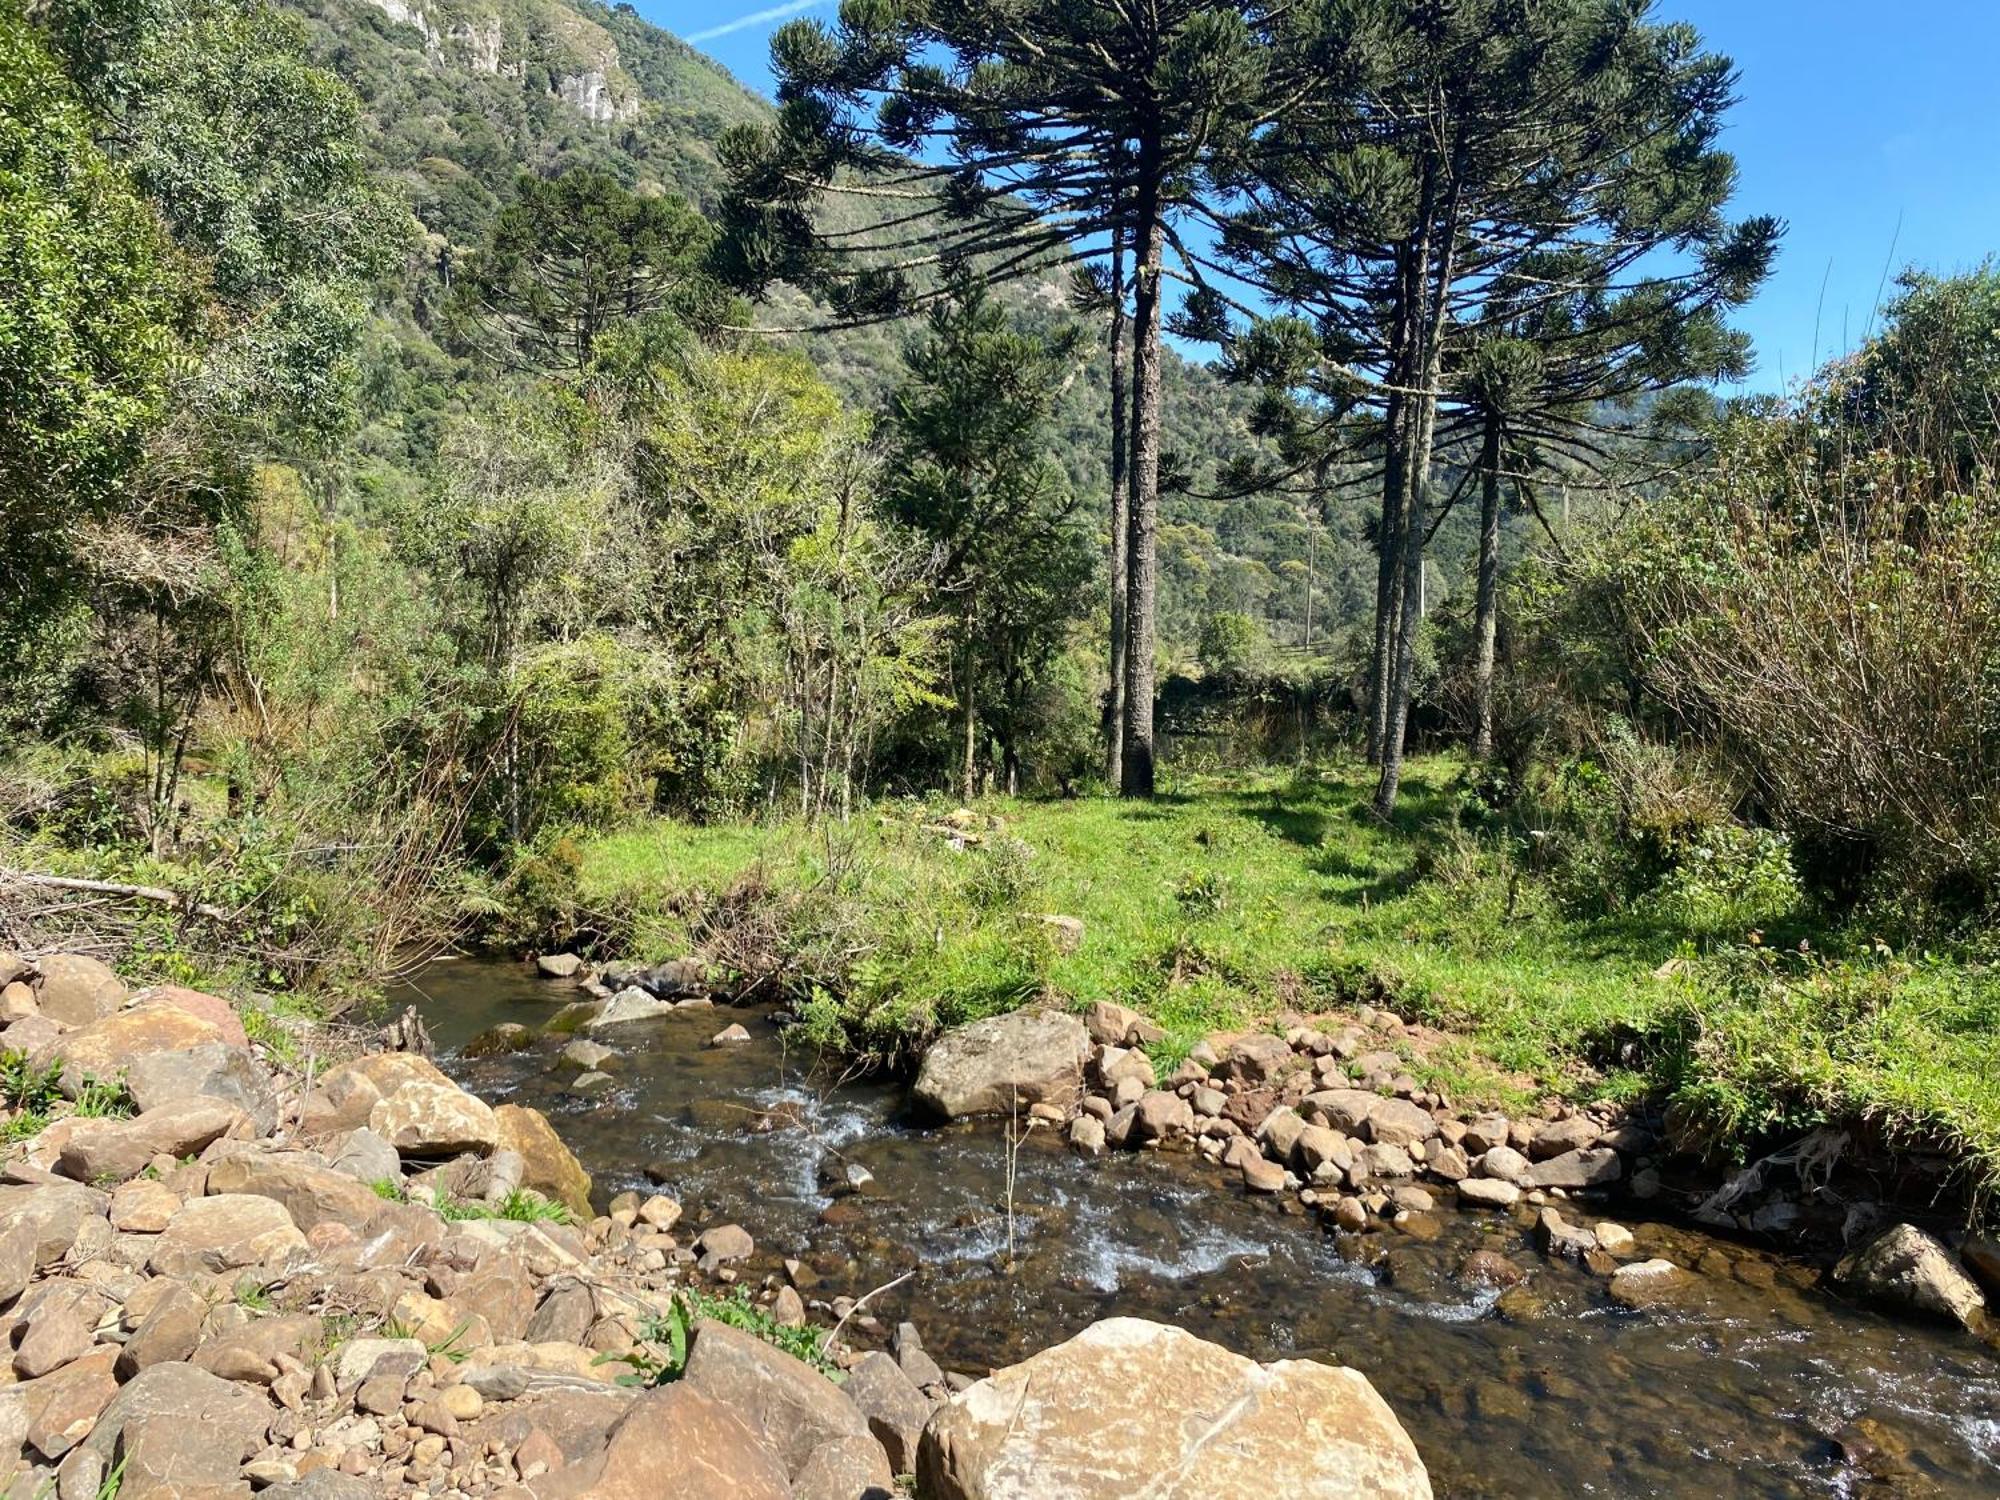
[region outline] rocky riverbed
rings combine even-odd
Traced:
[[[1463,1117],[1376,1064],[1422,1043],[1387,1015],[1325,1018],[1288,1038],[1218,1039],[1204,1077],[1146,1081],[1111,1011],[1088,1018],[1106,1041],[1054,1027],[1069,1091],[1038,1099],[1034,1079],[1007,1080],[1008,1114],[943,1123],[896,1085],[842,1080],[787,1052],[768,1012],[709,1007],[698,986],[626,997],[644,1016],[589,1028],[605,1003],[511,965],[440,964],[420,981],[451,1072],[483,1092],[543,1107],[606,1188],[668,1188],[698,1217],[742,1222],[763,1247],[753,1267],[829,1304],[915,1272],[870,1305],[887,1326],[913,1315],[945,1368],[974,1373],[1013,1363],[1108,1316],[1127,1314],[1176,1325],[1261,1361],[1310,1356],[1363,1370],[1414,1437],[1440,1493],[1457,1496],[1846,1494],[1866,1485],[1915,1494],[1989,1494],[2000,1479],[2000,1383],[1989,1347],[1941,1319],[1894,1310],[1834,1281],[1838,1254],[1740,1224],[1711,1231],[1688,1217],[1716,1178],[1684,1179],[1660,1121],[1592,1115],[1495,1122]],[[1335,1179],[1298,1146],[1366,1153],[1417,1121],[1399,1109],[1362,1121],[1362,1100],[1309,1099],[1345,1088],[1411,1105],[1436,1131],[1400,1146],[1412,1175]],[[1530,1176],[1576,1151],[1617,1153],[1618,1179],[1579,1189],[1485,1175],[1502,1127]],[[1830,1220],[1836,1235],[1847,1216],[1793,1188],[1740,1201],[1734,1219]],[[1027,1063],[1041,1054],[1023,1038],[987,1047],[973,1034],[954,1045],[970,1056]],[[1479,1205],[1480,1182],[1518,1189],[1513,1207]],[[1103,1155],[1086,1157],[1096,1114],[1108,1135]],[[1151,1094],[1161,1127],[1131,1129]]]
[[[0,954],[12,1144],[0,1162],[0,1304],[10,1355],[0,1374],[0,1493],[72,1500],[347,1500],[413,1494],[508,1500],[890,1500],[913,1482],[932,1500],[1242,1494],[1253,1481],[1299,1497],[1430,1497],[1422,1462],[1391,1410],[1357,1372],[1306,1360],[1262,1365],[1159,1323],[1112,1319],[987,1380],[940,1368],[908,1321],[889,1332],[862,1299],[812,1300],[838,1323],[812,1338],[797,1276],[754,1279],[755,1239],[738,1223],[691,1224],[668,1192],[600,1194],[541,1111],[514,1101],[492,1106],[413,1053],[342,1047],[327,1033],[304,1034],[305,1067],[279,1067],[222,999],[170,986],[134,993],[94,960]],[[837,1335],[851,1322],[888,1346],[872,1350]],[[716,1048],[749,1044],[748,1030],[723,1027]],[[1114,1391],[1134,1400],[1092,1404],[1081,1393]]]

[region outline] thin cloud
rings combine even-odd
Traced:
[[[776,5],[708,28],[685,37],[689,43],[702,43],[740,31],[776,22],[824,4],[827,0],[788,0],[788,3]]]

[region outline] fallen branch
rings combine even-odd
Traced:
[[[234,920],[232,914],[210,904],[197,902],[191,898],[164,888],[135,885],[0,869],[0,884],[47,888],[141,900],[174,907],[207,920],[225,924]]]
[[[917,1273],[913,1269],[873,1289],[855,1301],[854,1305],[836,1323],[821,1342],[821,1350],[831,1351],[848,1321],[878,1295],[890,1291],[908,1281]]]

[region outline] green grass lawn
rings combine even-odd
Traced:
[[[1465,1105],[1523,1106],[1534,1097],[1668,1092],[1725,1138],[1745,1143],[1828,1118],[1870,1118],[1889,1132],[1962,1151],[1981,1185],[2000,1181],[2000,988],[1987,970],[1956,963],[1911,964],[1866,953],[1828,964],[1753,947],[1746,934],[1691,930],[1657,910],[1586,921],[1568,914],[1543,882],[1523,872],[1517,838],[1464,826],[1460,763],[1437,758],[1413,765],[1399,817],[1387,827],[1370,816],[1365,768],[1181,784],[1155,802],[994,800],[978,806],[978,841],[960,849],[935,829],[952,804],[886,804],[846,827],[645,825],[579,843],[578,902],[611,913],[641,956],[666,957],[700,946],[755,970],[779,969],[821,1041],[895,1061],[937,1030],[1047,994],[1078,1007],[1104,997],[1141,1007],[1168,1028],[1167,1062],[1207,1032],[1375,1001],[1449,1033],[1417,1060],[1417,1075]],[[1081,948],[1061,953],[1044,913],[1083,921]]]

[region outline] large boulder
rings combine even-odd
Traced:
[[[1066,1109],[1073,1107],[1081,1093],[1083,1071],[1090,1045],[1084,1025],[1074,1017],[1051,1011],[1030,1009],[977,1021],[942,1036],[925,1054],[913,1092],[914,1102],[927,1113],[951,1120],[968,1116],[1025,1113],[1033,1104],[1046,1103]]]
[[[166,1104],[197,1097],[220,1099],[236,1105],[250,1116],[258,1136],[269,1136],[278,1121],[277,1097],[270,1073],[245,1048],[219,1042],[182,1049],[141,1055],[126,1065],[124,1083],[139,1111],[149,1111]]]
[[[494,1110],[500,1150],[516,1152],[524,1163],[523,1185],[567,1207],[580,1221],[590,1220],[592,1179],[540,1111],[526,1106],[504,1103]]]
[[[19,1256],[27,1274],[62,1257],[82,1235],[86,1220],[105,1217],[110,1203],[107,1194],[80,1184],[49,1181],[28,1185],[0,1187],[0,1247],[11,1247]],[[0,1285],[0,1303],[20,1293],[21,1287],[13,1287],[11,1293]],[[0,1267],[8,1263],[10,1257],[0,1256]]]
[[[134,997],[135,1003],[156,1003],[169,1005],[211,1022],[221,1033],[224,1044],[247,1049],[250,1044],[246,1031],[235,1009],[228,1001],[214,995],[180,986],[165,985],[149,987]]]
[[[918,1490],[929,1500],[1122,1500],[1205,1500],[1217,1496],[1284,1496],[1288,1500],[1425,1500],[1433,1493],[1417,1451],[1388,1407],[1359,1372],[1303,1360],[1260,1365],[1176,1328],[1120,1317],[1095,1324],[1074,1339],[978,1382],[943,1406],[922,1435],[917,1468]]]
[[[183,1205],[154,1244],[149,1264],[156,1274],[182,1276],[233,1271],[280,1258],[294,1250],[305,1250],[307,1242],[282,1205],[272,1199],[242,1194],[228,1194],[195,1199]]]
[[[777,1455],[786,1479],[800,1471],[821,1443],[844,1437],[868,1437],[871,1431],[860,1409],[834,1383],[812,1367],[747,1333],[713,1321],[702,1321],[694,1331],[682,1383],[736,1412]]]
[[[260,1392],[185,1363],[161,1363],[142,1370],[111,1399],[81,1447],[101,1461],[107,1472],[122,1460],[124,1478],[118,1494],[163,1497],[240,1483],[239,1466],[262,1447],[272,1411]]]
[[[115,1013],[127,998],[126,986],[108,966],[93,958],[76,955],[52,955],[39,961],[40,979],[37,995],[39,1010],[43,1015],[67,1027],[83,1027]]]
[[[143,1058],[217,1044],[229,1045],[228,1034],[212,1020],[161,1000],[151,1000],[88,1022],[40,1048],[33,1059],[38,1066],[62,1065],[62,1087],[74,1097],[85,1080],[117,1080]]]
[[[54,1462],[90,1434],[103,1412],[119,1391],[115,1370],[118,1350],[104,1345],[67,1364],[54,1373],[13,1387],[23,1404],[27,1417],[26,1442],[43,1457]]]
[[[449,1157],[468,1152],[488,1156],[498,1147],[499,1133],[493,1109],[454,1084],[412,1080],[384,1097],[372,1108],[366,1125],[405,1157]]]
[[[1877,1237],[1858,1253],[1843,1260],[1835,1270],[1836,1280],[1863,1298],[1976,1328],[1984,1318],[1985,1298],[1948,1249],[1934,1236],[1910,1224],[1898,1224]]]
[[[786,1468],[728,1402],[709,1396],[685,1380],[641,1396],[608,1432],[602,1451],[579,1462],[572,1462],[534,1483],[535,1500],[657,1500],[674,1495],[705,1500],[793,1500]]]
[[[307,1153],[244,1153],[211,1165],[206,1183],[209,1193],[253,1196],[272,1200],[282,1206],[298,1229],[308,1232],[323,1223],[341,1223],[359,1231],[384,1208],[384,1200],[356,1177],[329,1167]]]
[[[59,1151],[58,1170],[76,1181],[122,1183],[136,1176],[157,1156],[180,1158],[196,1155],[213,1142],[225,1138],[244,1140],[255,1132],[249,1116],[234,1104],[218,1099],[195,1097],[167,1103],[130,1119],[96,1118],[76,1121]]]
[[[672,1013],[676,1007],[672,1001],[658,998],[643,988],[631,986],[617,992],[598,1013],[585,1023],[586,1029],[597,1030],[640,1021],[656,1020]]]

